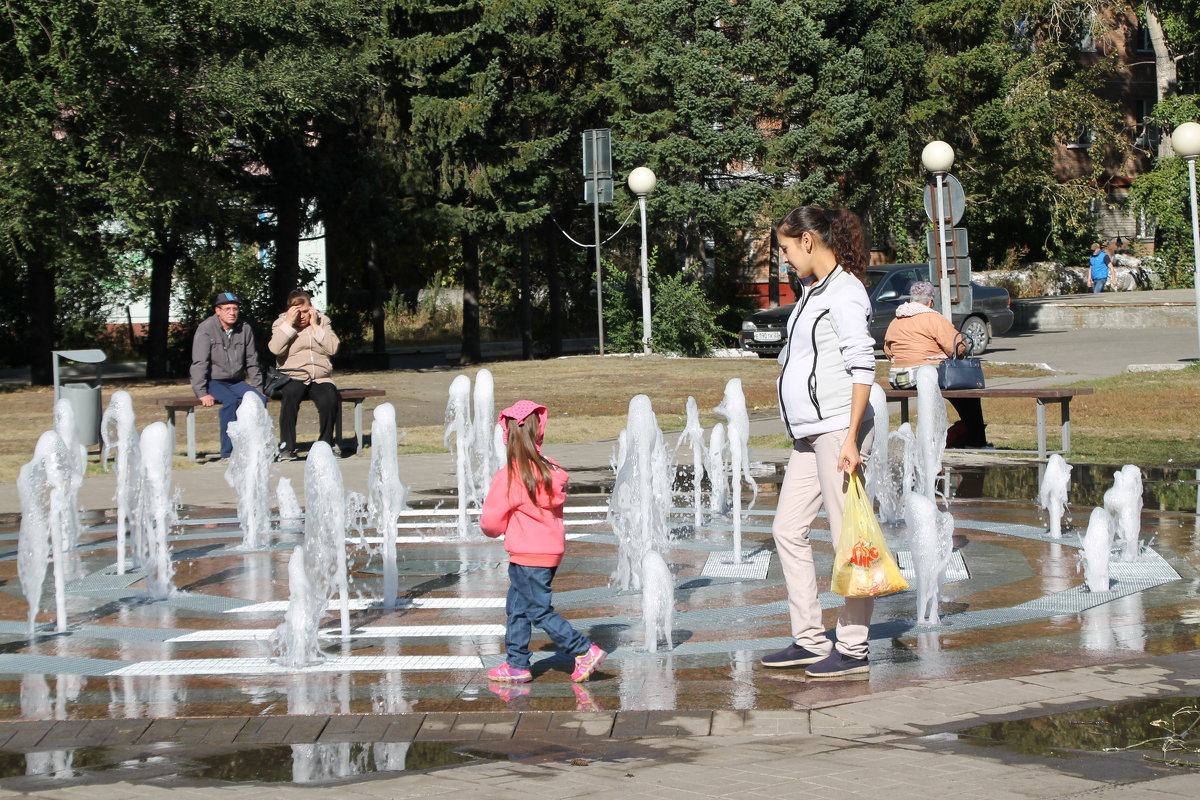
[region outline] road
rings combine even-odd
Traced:
[[[985,361],[1047,364],[1055,371],[1056,375],[1025,379],[1005,379],[1005,385],[1060,385],[1076,381],[1114,376],[1128,371],[1131,365],[1157,364],[1172,365],[1195,363],[1200,352],[1196,328],[1173,327],[1156,329],[1103,329],[1011,332],[993,339],[990,349],[984,356]]]

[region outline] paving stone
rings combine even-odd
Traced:
[[[418,714],[407,715],[352,715],[332,717],[319,736],[318,741],[323,743],[348,742],[375,742],[390,743],[411,741],[419,728],[424,715]]]
[[[796,710],[750,710],[737,712],[714,712],[712,724],[712,735],[747,734],[758,736],[809,735],[811,731],[811,712]]]
[[[85,746],[95,744],[86,732],[90,722],[86,720],[59,720],[53,726],[38,743],[39,748],[52,749],[75,746]]]
[[[40,741],[54,726],[55,722],[51,720],[27,722],[6,723],[0,728],[3,732],[0,741],[0,748],[8,750],[17,750],[26,749],[36,746]]]
[[[459,714],[451,712],[445,713],[429,713],[425,715],[423,721],[414,738],[417,741],[457,741],[462,740],[464,731],[454,736],[453,730]],[[473,741],[478,735],[478,729],[469,737]]]
[[[611,734],[616,712],[525,712],[521,715],[513,735],[516,739],[524,738],[543,739],[551,736],[554,740],[585,738],[607,738]]]
[[[459,713],[450,732],[452,736],[466,740],[477,740],[481,741],[511,739],[520,717],[520,713],[512,713],[497,713],[481,714]]]
[[[323,729],[330,719],[326,716],[282,716],[276,717],[256,718],[249,720],[233,739],[235,743],[289,744],[312,743],[317,741]]]
[[[707,736],[711,729],[712,712],[647,711],[617,712],[611,735],[615,738],[632,738],[670,736]]]

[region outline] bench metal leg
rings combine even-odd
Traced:
[[[909,397],[901,397],[899,400],[900,406],[901,424],[909,422]]]
[[[175,409],[170,407],[166,408],[167,418],[166,422],[171,436],[172,446],[172,453],[174,456],[176,439],[175,438],[176,431],[175,416]]]
[[[359,399],[354,404],[354,421],[356,440],[356,455],[362,452],[363,448],[363,400]]]
[[[189,407],[186,416],[187,454],[189,459],[193,462],[197,460],[196,447],[196,416],[194,407]]]
[[[1061,439],[1061,445],[1064,455],[1069,454],[1071,445],[1070,426],[1070,412],[1069,410],[1071,398],[1066,396],[1061,403],[1061,424],[1062,428]]]
[[[1038,447],[1038,458],[1043,461],[1047,456],[1046,437],[1046,419],[1045,400],[1038,398],[1036,402],[1037,437]]]

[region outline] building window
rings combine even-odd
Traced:
[[[1078,127],[1074,139],[1066,144],[1066,148],[1074,150],[1084,150],[1089,148],[1093,144],[1094,138],[1094,128],[1089,124],[1083,124]]]
[[[1091,8],[1084,10],[1080,9],[1079,22],[1079,36],[1077,42],[1080,51],[1085,52],[1096,52],[1098,48],[1097,43],[1094,37],[1094,32],[1096,24],[1095,11]]]
[[[1137,118],[1141,121],[1135,125],[1136,135],[1134,143],[1136,147],[1149,151],[1156,151],[1161,141],[1161,128],[1152,122],[1153,111],[1156,103],[1154,99],[1141,99],[1138,104],[1137,109],[1140,113]]]
[[[1153,47],[1150,35],[1150,30],[1148,25],[1141,21],[1137,33],[1137,52],[1153,52]]]

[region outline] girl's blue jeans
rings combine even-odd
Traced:
[[[546,632],[559,650],[574,656],[585,653],[593,644],[552,608],[551,584],[557,567],[534,567],[510,563],[508,570],[510,585],[506,600],[507,628],[506,635],[507,661],[513,668],[528,669],[530,665],[530,643],[533,625]]]

